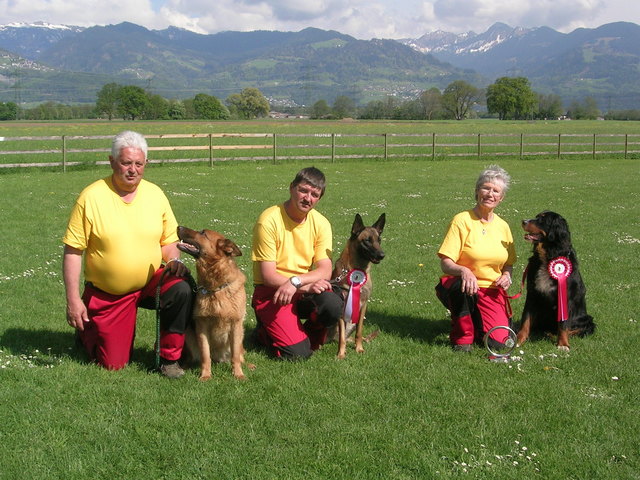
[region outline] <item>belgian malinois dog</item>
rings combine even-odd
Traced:
[[[378,264],[386,256],[380,244],[385,222],[384,212],[372,226],[366,228],[360,215],[356,214],[351,230],[351,234],[342,253],[334,266],[331,282],[340,287],[347,302],[358,295],[349,297],[349,291],[353,289],[354,280],[358,284],[358,272],[354,276],[353,271],[365,272],[366,278],[363,283],[359,285],[359,313],[356,318],[347,319],[345,314],[338,323],[337,331],[330,332],[329,338],[338,339],[338,358],[343,359],[346,355],[346,340],[354,330],[356,330],[355,343],[356,352],[363,353],[363,327],[368,300],[372,291],[371,264]],[[367,341],[377,336],[377,332],[373,333]]]

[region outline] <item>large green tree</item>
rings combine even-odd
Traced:
[[[468,117],[471,107],[479,100],[481,93],[479,89],[468,83],[462,80],[456,80],[448,85],[443,92],[441,101],[443,110],[449,113],[455,120],[461,120]]]
[[[584,98],[582,101],[574,100],[569,107],[568,114],[570,118],[578,120],[595,120],[602,114],[598,108],[596,100],[592,97],[589,96]]]
[[[145,110],[144,115],[145,119],[154,120],[165,120],[169,118],[169,103],[166,99],[161,96],[157,94],[148,95],[148,104]]]
[[[186,108],[184,102],[178,100],[172,99],[174,100],[169,100],[169,104],[168,115],[170,119],[175,120],[181,120],[186,118],[187,114]]]
[[[493,84],[488,86],[486,95],[487,105],[487,109],[490,114],[498,114],[500,120],[509,119],[523,119],[532,118],[537,104],[537,99],[536,95],[532,90],[528,79],[524,77],[501,77]]]
[[[538,98],[537,118],[542,119],[554,119],[558,118],[564,114],[562,98],[558,95],[554,94],[538,94],[537,98]]]
[[[440,113],[442,109],[442,94],[438,88],[434,87],[421,93],[418,100],[421,108],[421,112],[424,119],[429,120],[436,118]]]
[[[268,100],[264,96],[257,88],[250,87],[242,90],[241,94],[233,94],[228,97],[226,102],[229,108],[230,112],[241,118],[248,119],[263,117],[268,115],[270,108]]]
[[[217,120],[228,119],[230,115],[228,109],[222,104],[218,98],[204,93],[198,93],[193,100],[193,108],[197,118],[213,120]]]
[[[97,94],[96,109],[96,113],[99,115],[106,115],[110,121],[118,113],[119,93],[122,86],[116,83],[108,83],[103,86]]]
[[[0,120],[16,120],[18,113],[18,106],[15,102],[10,102],[4,103],[0,102]]]
[[[123,119],[127,119],[134,120],[144,115],[149,106],[149,97],[145,90],[138,86],[128,85],[123,87],[119,90],[118,101],[118,107],[117,111],[121,115]]]
[[[322,99],[315,102],[311,108],[310,115],[311,119],[324,119],[329,117],[331,113],[331,109],[325,99]]]
[[[353,99],[347,96],[343,95],[338,95],[334,101],[332,110],[334,117],[340,119],[350,117],[355,117],[356,113],[356,105]]]

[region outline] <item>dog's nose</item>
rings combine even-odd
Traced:
[[[531,220],[525,219],[523,219],[522,222],[522,226],[526,226],[529,222]]]

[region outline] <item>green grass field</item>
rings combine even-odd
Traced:
[[[491,363],[479,347],[470,356],[452,352],[448,345],[449,318],[432,291],[440,273],[436,251],[451,215],[473,205],[473,188],[478,172],[491,161],[440,161],[352,161],[315,164],[326,173],[330,185],[318,208],[333,222],[335,257],[343,247],[356,212],[370,225],[383,211],[387,216],[383,245],[388,256],[372,271],[375,285],[364,331],[381,331],[362,356],[350,348],[344,361],[335,360],[336,345],[327,345],[304,363],[277,362],[249,346],[246,359],[258,366],[243,383],[233,379],[228,365],[216,365],[212,382],[200,383],[196,369],[174,382],[149,371],[154,362],[155,312],[141,311],[132,364],[122,371],[109,372],[89,364],[74,347],[73,331],[66,325],[61,266],[61,239],[73,201],[86,184],[111,172],[105,167],[67,172],[13,171],[0,175],[4,204],[1,212],[0,307],[0,478],[84,479],[88,478],[203,479],[412,479],[449,478],[640,479],[638,398],[640,362],[634,352],[640,341],[638,330],[640,211],[638,160],[501,160],[514,182],[498,213],[508,221],[517,240],[518,261],[513,274],[519,279],[530,252],[519,223],[547,208],[567,217],[588,291],[588,307],[598,326],[595,336],[572,340],[570,354],[559,353],[550,339],[537,339],[524,345],[509,364]],[[250,242],[253,223],[263,208],[286,199],[288,183],[305,162],[238,162],[209,165],[149,165],[146,178],[164,187],[180,223],[196,229],[211,228],[231,237],[245,254],[237,260],[249,278],[247,289],[251,294]],[[522,309],[523,299],[511,303],[517,320]],[[256,321],[250,308],[246,322],[248,334]]]

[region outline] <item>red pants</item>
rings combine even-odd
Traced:
[[[334,291],[328,291],[318,294],[295,294],[292,304],[280,305],[273,303],[272,298],[277,289],[256,285],[252,299],[252,303],[258,323],[258,335],[261,342],[273,348],[277,357],[290,359],[307,358],[326,341],[327,326],[334,325],[341,317],[344,306],[344,302],[341,295]],[[300,319],[308,319],[303,325]]]
[[[138,307],[154,309],[157,286],[163,271],[162,268],[155,272],[150,282],[142,289],[122,295],[113,295],[97,289],[91,284],[86,284],[82,297],[88,311],[89,321],[85,324],[84,331],[79,332],[79,337],[90,358],[106,368],[114,370],[123,368],[130,360],[135,334],[137,311]],[[180,358],[184,341],[184,332],[191,313],[192,296],[190,286],[181,277],[167,276],[162,281],[160,296],[161,315],[160,356],[167,360],[174,361]]]
[[[510,326],[511,320],[508,299],[504,291],[499,288],[480,288],[476,295],[467,295],[462,292],[460,277],[449,276],[441,279],[440,283],[436,286],[436,293],[439,299],[451,313],[451,325],[450,340],[453,345],[462,344],[471,344],[475,342],[482,342],[484,335],[492,328],[498,326]],[[508,335],[502,328],[490,335],[493,340],[502,343],[507,339]]]

